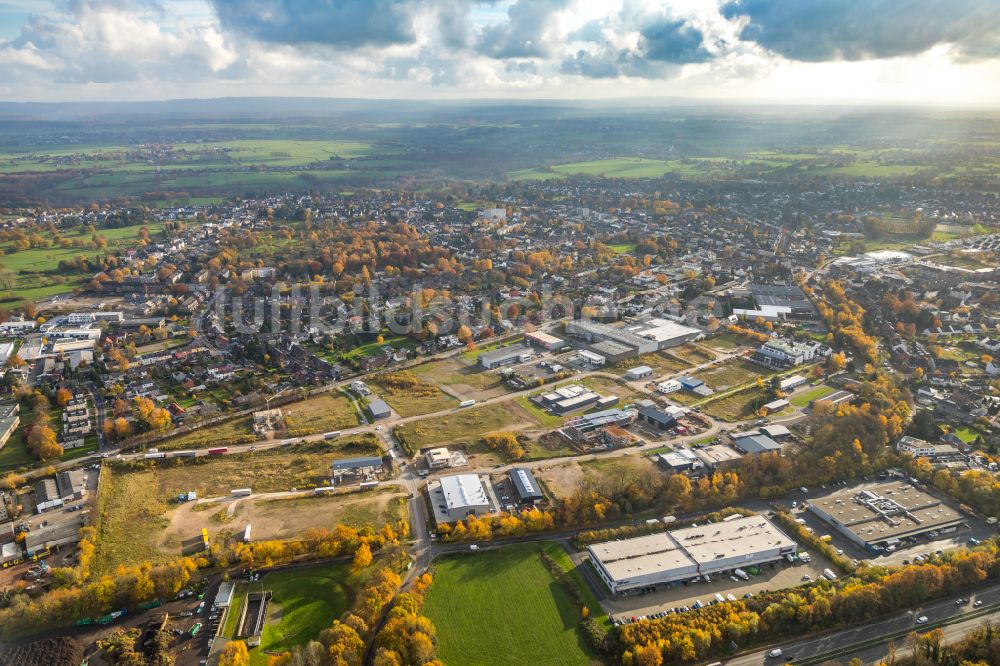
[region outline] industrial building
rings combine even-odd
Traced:
[[[334,460],[331,466],[331,474],[335,484],[348,479],[368,479],[383,472],[383,462],[381,456],[367,456]]]
[[[477,474],[460,474],[442,477],[439,481],[430,483],[427,488],[437,522],[452,522],[465,519],[468,515],[484,515],[492,512],[492,506],[482,481]]]
[[[663,532],[627,539],[604,542],[587,546],[591,561],[600,576],[614,593],[623,594],[645,587],[667,585],[706,575],[712,575],[731,571],[738,568],[763,564],[783,559],[786,554],[795,554],[798,545],[763,516],[751,516]]]
[[[529,361],[532,355],[531,351],[523,344],[517,344],[480,354],[478,358],[478,364],[485,369],[492,369]]]
[[[895,481],[886,483],[858,492],[843,492],[812,500],[808,507],[810,511],[828,523],[854,543],[873,551],[897,544],[903,539],[934,533],[947,533],[956,529],[965,519],[962,514],[931,495],[905,482]]]
[[[634,381],[648,377],[653,374],[653,369],[647,365],[640,365],[626,371],[625,378],[630,381]]]
[[[391,410],[384,400],[376,398],[370,401],[367,406],[368,413],[371,419],[376,420],[387,418],[391,415]]]
[[[619,408],[615,408],[580,416],[567,420],[561,432],[574,442],[579,444],[592,443],[601,437],[601,431],[605,428],[611,426],[623,427],[632,423],[636,415],[635,410],[623,410]]]
[[[658,348],[656,341],[650,340],[620,328],[600,323],[582,320],[574,320],[566,323],[566,334],[585,340],[596,348],[598,343],[608,341],[618,343],[623,349],[610,355],[609,360],[620,353],[632,356],[655,352]],[[609,356],[604,351],[598,350],[601,355]]]
[[[544,496],[538,483],[529,469],[523,468],[517,468],[509,471],[509,477],[521,502],[534,502],[542,500]]]
[[[758,307],[763,308],[785,307],[793,318],[814,318],[816,314],[815,308],[801,288],[796,285],[778,285],[750,284],[748,289]]]
[[[529,344],[544,349],[554,351],[564,348],[568,343],[563,339],[547,333],[539,331],[531,332],[525,334],[525,339]]]
[[[702,336],[702,332],[697,329],[677,323],[668,319],[658,318],[652,318],[638,324],[628,326],[624,329],[643,338],[656,342],[658,350],[678,346]]]
[[[746,454],[780,453],[782,448],[780,444],[767,435],[760,433],[756,433],[738,437],[734,436],[734,445],[736,449]]]
[[[653,405],[644,405],[639,407],[638,412],[638,420],[649,425],[658,430],[667,430],[673,428],[677,425],[677,419],[672,415],[662,411]]]

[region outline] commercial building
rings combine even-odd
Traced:
[[[544,496],[539,485],[530,470],[523,468],[517,468],[509,471],[509,477],[518,495],[519,499],[523,502],[535,502],[543,499]]]
[[[894,480],[859,492],[842,492],[811,500],[808,506],[809,510],[832,526],[851,541],[870,550],[877,550],[897,544],[900,540],[927,534],[952,531],[965,520],[962,514],[931,495],[907,483]]]
[[[904,436],[897,443],[896,447],[898,452],[912,455],[917,458],[923,457],[932,462],[942,462],[966,458],[963,454],[951,444],[933,444],[924,440],[909,436]]]
[[[741,459],[742,455],[730,447],[723,444],[717,444],[702,447],[696,450],[696,455],[700,458],[707,468],[714,470],[724,466],[733,465]]]
[[[759,565],[780,560],[787,554],[794,554],[797,549],[797,544],[763,516],[750,516],[721,522],[684,528],[627,539],[604,542],[587,546],[591,561],[600,576],[613,593],[624,594],[646,587],[668,585],[706,575],[721,574],[742,567]]]
[[[541,331],[535,332],[530,332],[525,334],[525,340],[531,345],[548,350],[559,350],[569,344],[563,339]]]
[[[681,448],[674,451],[660,454],[656,457],[657,464],[667,471],[677,473],[694,470],[703,467],[703,464],[691,449],[685,448]]]
[[[368,403],[367,408],[370,417],[374,420],[378,420],[388,418],[391,414],[391,410],[385,401],[381,399],[373,399]]]
[[[659,393],[668,394],[681,390],[682,386],[680,382],[674,379],[670,379],[657,384],[656,389]]]
[[[19,414],[19,404],[15,403],[12,405],[0,407],[0,448],[4,447],[17,429],[20,423]]]
[[[442,477],[439,481],[428,484],[428,490],[436,519],[440,522],[452,522],[465,519],[468,515],[484,515],[492,512],[491,503],[480,477],[475,474],[462,474]]]
[[[706,397],[713,394],[714,390],[707,386],[703,380],[690,376],[677,379],[681,387],[700,397]]]
[[[424,455],[429,469],[440,469],[450,466],[451,454],[447,447],[436,447],[426,451]]]
[[[754,352],[752,359],[757,362],[768,367],[780,369],[794,367],[813,360],[816,356],[818,350],[822,345],[815,342],[808,342],[792,341],[781,339],[773,339],[766,342]]]
[[[603,355],[585,350],[580,350],[578,353],[578,357],[589,365],[596,367],[600,367],[605,365],[608,359]]]
[[[529,361],[533,353],[524,345],[518,344],[491,351],[482,353],[478,358],[478,364],[485,369],[492,369]]]

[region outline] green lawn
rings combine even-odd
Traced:
[[[538,554],[538,544],[522,544],[463,557],[443,560],[434,567],[434,580],[427,597],[423,612],[434,622],[437,629],[440,659],[450,665],[488,666],[538,664],[549,666],[589,665],[595,658],[577,626],[581,616],[580,611],[546,569]]]
[[[238,615],[248,591],[262,589],[272,591],[272,597],[268,612],[268,619],[263,630],[260,646],[250,651],[252,665],[266,666],[270,653],[280,653],[313,639],[349,608],[353,594],[349,579],[349,564],[336,564],[326,566],[270,573],[261,578],[258,583],[240,585],[233,606],[233,615]],[[225,631],[231,633],[236,631],[236,620],[227,620]]]
[[[824,397],[833,393],[836,390],[824,384],[820,385],[797,394],[790,398],[789,402],[796,407],[802,408],[806,407],[813,401]]]

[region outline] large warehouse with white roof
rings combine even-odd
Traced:
[[[668,584],[693,578],[702,575],[731,571],[738,568],[776,561],[796,552],[797,544],[763,516],[750,516],[652,534],[635,538],[598,543],[588,547],[590,558],[600,576],[614,593],[624,593],[646,587]]]

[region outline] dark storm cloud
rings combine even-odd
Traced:
[[[423,3],[404,0],[211,0],[222,26],[266,42],[294,45],[302,43],[317,44],[348,48],[412,43],[415,39],[412,10]]]
[[[578,74],[590,78],[615,78],[622,76],[649,78],[660,78],[675,73],[678,65],[706,62],[714,57],[705,47],[704,33],[685,21],[674,19],[665,15],[643,18],[638,29],[640,39],[637,48],[633,50],[615,49],[605,42],[600,44],[596,49],[578,51],[563,60],[561,66],[562,72]],[[601,33],[601,24],[593,22],[587,24],[574,34],[580,41],[600,42],[596,37]]]
[[[1000,55],[1000,0],[730,0],[721,7],[726,18],[744,17],[747,22],[740,35],[741,39],[755,42],[790,59],[814,62],[833,60],[862,60],[919,54],[939,44],[954,44],[960,56],[969,59],[993,58]]]

